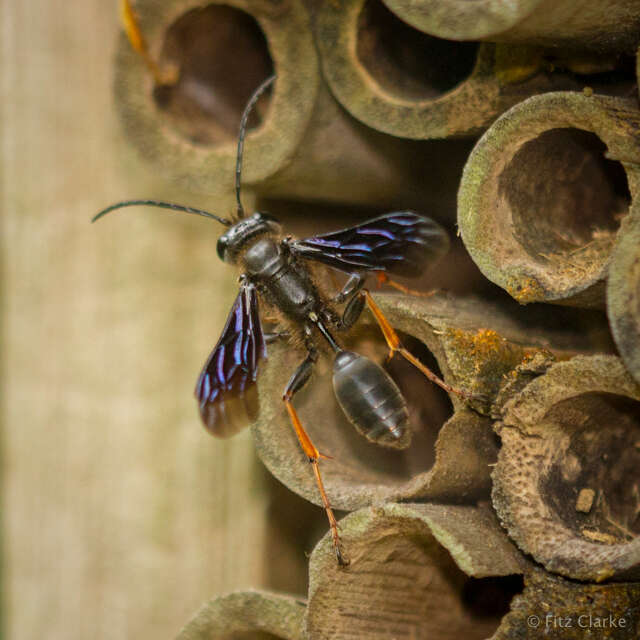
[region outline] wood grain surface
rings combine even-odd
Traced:
[[[201,428],[192,394],[197,374],[217,338],[236,291],[236,273],[216,260],[214,245],[220,230],[208,221],[154,211],[126,210],[93,226],[88,221],[100,207],[128,197],[163,197],[227,213],[228,193],[196,199],[150,174],[130,151],[113,111],[112,66],[118,31],[116,2],[51,3],[38,0],[24,3],[3,3],[1,72],[2,92],[2,417],[3,619],[6,637],[55,640],[172,637],[206,599],[232,589],[269,586],[264,556],[267,498],[248,432],[230,441],[215,441]]]

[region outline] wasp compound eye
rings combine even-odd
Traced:
[[[228,246],[229,242],[228,241],[227,234],[223,234],[218,240],[217,245],[217,254],[219,258],[223,261],[225,261],[225,256]]]

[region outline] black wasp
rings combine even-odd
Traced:
[[[386,214],[353,227],[300,240],[282,235],[281,226],[273,217],[259,211],[246,218],[240,196],[242,155],[248,117],[258,97],[276,80],[273,75],[255,91],[244,110],[241,120],[236,167],[237,216],[229,220],[199,209],[153,200],[134,200],[117,203],[98,213],[93,221],[116,209],[137,205],[160,207],[208,217],[230,228],[216,242],[219,259],[241,268],[240,289],[219,340],[199,376],[195,391],[204,425],[214,435],[225,436],[235,432],[234,420],[255,383],[260,361],[267,356],[266,346],[270,339],[289,338],[304,345],[306,356],[291,377],[283,392],[283,400],[301,446],[312,467],[331,528],[336,555],[340,565],[349,564],[341,549],[336,521],[324,488],[319,468],[320,453],[306,432],[292,403],[293,396],[308,382],[318,355],[318,339],[334,353],[333,384],[336,398],[348,419],[363,436],[379,445],[401,449],[408,447],[411,439],[406,402],[396,384],[384,369],[366,357],[343,349],[332,332],[348,330],[357,320],[367,304],[379,324],[392,354],[399,353],[445,390],[470,397],[441,380],[407,350],[364,286],[367,275],[375,273],[379,280],[394,284],[388,274],[415,278],[448,250],[449,240],[443,228],[431,219],[406,211]],[[318,262],[349,275],[347,281],[337,294],[330,296],[312,274],[310,262]],[[264,334],[261,324],[258,300],[278,316],[281,325],[277,334]]]

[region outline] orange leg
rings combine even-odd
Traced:
[[[361,293],[365,298],[366,302],[377,321],[382,331],[390,351],[389,356],[391,359],[395,353],[399,353],[407,360],[423,373],[428,379],[439,386],[446,391],[457,395],[465,399],[470,400],[475,397],[471,394],[450,386],[435,374],[402,345],[398,335],[375,302],[368,290],[363,289]]]
[[[390,286],[406,294],[421,297],[430,297],[436,293],[436,290],[427,291],[427,292],[412,289],[392,280],[385,272],[376,272],[375,276],[378,285],[388,284]]]
[[[158,65],[149,53],[147,45],[140,28],[136,14],[131,5],[130,0],[120,0],[120,18],[128,39],[134,49],[143,59],[154,79],[156,84],[165,86],[176,84],[179,74],[178,69],[174,67],[161,71]]]
[[[339,565],[344,567],[349,565],[349,561],[343,553],[338,531],[338,525],[325,491],[319,468],[319,458],[329,458],[319,452],[302,426],[297,413],[291,402],[292,392],[287,391],[283,398],[287,410],[300,444],[309,462],[312,466],[321,497],[329,522],[335,552]]]

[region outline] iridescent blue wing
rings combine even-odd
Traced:
[[[253,284],[244,284],[241,289],[233,305],[219,340],[207,361],[199,377],[195,390],[195,395],[199,403],[200,413],[205,426],[214,435],[224,437],[232,435],[248,424],[249,419],[255,411],[257,402],[255,383],[260,360],[266,357],[266,346],[259,316],[257,294]]]
[[[361,271],[380,271],[407,277],[418,277],[430,264],[435,262],[447,252],[449,247],[448,233],[434,220],[409,212],[395,212],[380,216],[356,226],[338,231],[291,242],[290,247],[295,255],[317,261],[339,270],[351,273]]]

